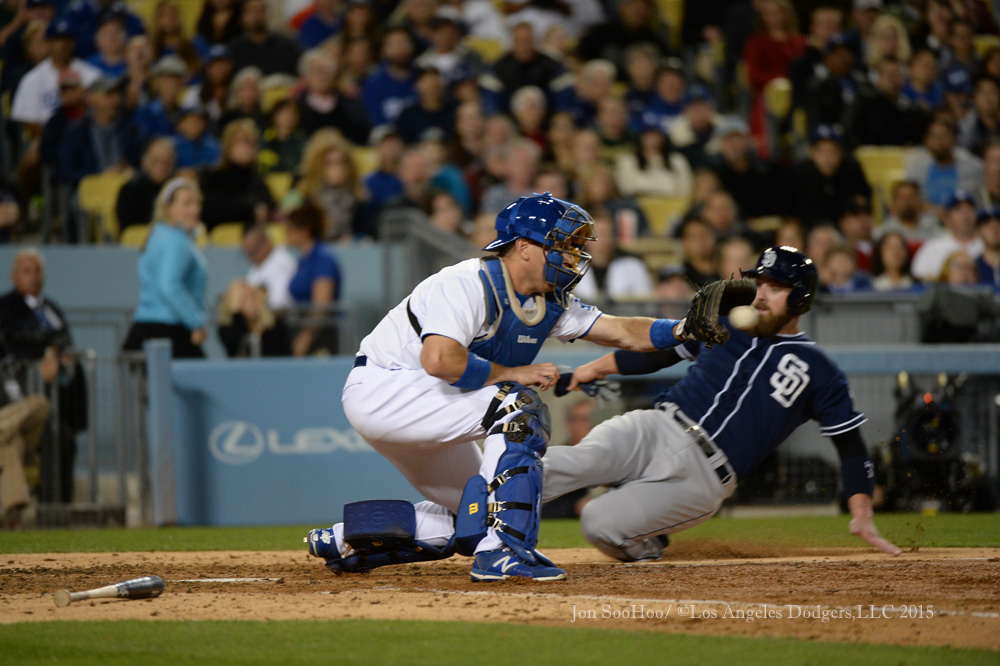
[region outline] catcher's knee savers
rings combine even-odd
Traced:
[[[436,547],[416,539],[416,516],[413,503],[401,500],[371,500],[347,504],[344,508],[344,526],[343,539],[353,550],[345,557],[327,558],[327,566],[334,571],[364,572],[382,566],[445,559],[454,554],[453,538],[443,547]]]
[[[495,528],[502,542],[523,559],[531,563],[540,561],[552,566],[545,558],[536,551],[541,505],[542,469],[540,460],[547,447],[551,426],[548,409],[533,390],[517,385],[519,398],[505,412],[515,414],[513,418],[493,426],[489,431],[490,435],[503,434],[506,441],[506,449],[499,459],[494,478],[488,482],[480,475],[471,478],[466,484],[456,521],[455,547],[462,555],[472,555],[480,541],[486,536],[488,527]],[[489,493],[494,493],[495,502],[488,502]]]

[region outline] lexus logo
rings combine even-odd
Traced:
[[[220,462],[232,465],[237,465],[249,463],[259,457],[264,450],[266,443],[264,433],[254,424],[242,421],[229,421],[218,424],[210,433],[209,446],[211,452]]]

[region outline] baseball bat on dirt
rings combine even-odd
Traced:
[[[158,576],[148,575],[85,591],[77,592],[71,592],[67,590],[58,590],[54,596],[56,605],[60,607],[68,606],[71,602],[91,599],[108,598],[117,598],[136,599],[158,597],[164,589],[164,580]]]

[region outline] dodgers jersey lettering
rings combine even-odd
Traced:
[[[690,418],[699,424],[727,456],[738,478],[743,478],[754,469],[800,425],[809,420],[818,420],[823,436],[833,436],[856,428],[866,421],[865,415],[855,412],[846,377],[804,332],[796,335],[780,335],[773,339],[751,336],[726,324],[730,331],[729,342],[709,349],[696,342],[689,342],[676,348],[682,357],[697,360],[683,379],[657,398],[657,402],[674,402]]]

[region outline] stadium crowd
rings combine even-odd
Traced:
[[[482,245],[497,211],[518,196],[544,190],[584,205],[616,241],[600,249],[584,291],[594,299],[684,292],[670,285],[681,274],[697,285],[742,268],[773,238],[809,251],[829,292],[918,289],[932,281],[1000,287],[1000,57],[996,0],[698,0],[555,0],[499,3],[488,0],[287,0],[165,0],[127,3],[110,0],[7,0],[0,8],[5,107],[4,160],[10,166],[0,186],[0,233],[8,242],[30,237],[44,215],[56,218],[47,238],[75,242],[123,238],[132,226],[145,238],[159,189],[175,175],[190,178],[200,186],[202,231],[219,243],[218,227],[252,228],[285,223],[290,212],[306,204],[320,209],[323,223],[317,240],[344,244],[378,237],[380,213],[401,208],[420,212],[436,227]],[[115,183],[114,224],[93,228],[84,202],[97,174]]]

